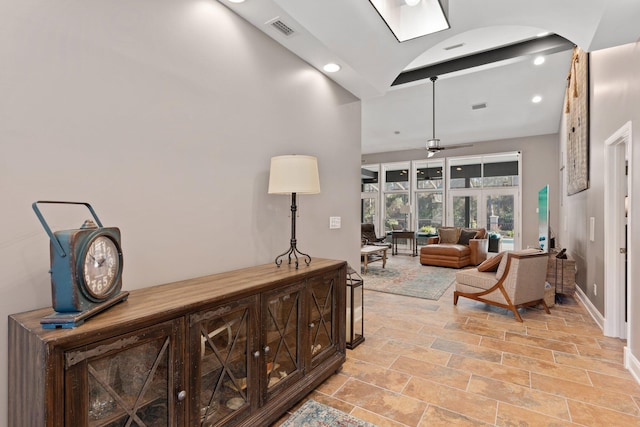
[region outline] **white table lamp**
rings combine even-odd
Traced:
[[[289,265],[294,257],[295,259],[296,270],[298,267],[298,254],[303,256],[306,264],[309,265],[311,261],[311,257],[307,254],[301,252],[297,249],[296,230],[296,213],[297,209],[296,200],[296,194],[316,194],[320,192],[320,188],[317,161],[316,157],[301,155],[285,155],[271,158],[270,174],[268,194],[291,194],[291,231],[290,248],[276,258],[275,262],[278,267],[281,265],[283,256],[288,256]]]

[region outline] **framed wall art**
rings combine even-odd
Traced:
[[[575,46],[570,69],[567,79],[566,105],[565,112],[567,116],[566,124],[567,158],[566,168],[567,172],[567,194],[572,195],[585,190],[589,188],[589,58],[588,54]]]

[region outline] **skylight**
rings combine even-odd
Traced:
[[[439,0],[370,0],[370,2],[377,11],[399,42],[401,42],[437,32],[450,28],[449,24]]]

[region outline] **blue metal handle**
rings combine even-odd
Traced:
[[[58,253],[61,257],[65,257],[66,254],[62,246],[59,241],[50,228],[46,222],[40,211],[38,207],[38,203],[43,204],[69,204],[82,205],[86,206],[91,213],[98,227],[102,228],[103,226],[94,210],[89,203],[83,202],[76,202],[54,201],[37,201],[32,204],[32,207],[44,228],[50,239],[54,247]]]

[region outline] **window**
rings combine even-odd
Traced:
[[[385,191],[409,191],[409,164],[400,164],[398,165],[393,165],[385,166]]]
[[[371,4],[376,10],[399,42],[405,41],[444,30],[450,27],[439,0],[406,0],[402,1],[394,0],[370,0]]]
[[[416,199],[418,219],[418,231],[425,232],[429,234],[434,234],[438,227],[442,226],[443,212],[443,197],[442,192],[422,192],[416,194]]]
[[[409,219],[411,213],[406,211],[410,203],[410,162],[383,165],[384,175],[384,201],[385,205],[384,218],[384,227],[385,231],[399,230],[404,229],[410,229]]]
[[[378,205],[380,187],[379,180],[379,165],[374,165],[372,166],[363,166],[361,169],[361,222],[374,224],[376,230],[380,230]]]
[[[435,160],[433,161],[422,161],[414,162],[415,174],[415,200],[417,220],[417,231],[429,234],[435,234],[438,227],[443,225],[444,205],[443,201],[444,175],[443,177],[444,164],[443,160]]]
[[[519,194],[520,180],[520,152],[494,154],[414,161],[362,166],[362,192],[361,213],[363,222],[372,222],[381,233],[396,230],[410,230],[428,234],[436,233],[438,227],[445,225],[468,227],[482,227],[501,236],[502,248],[519,248],[518,237],[520,229],[520,198]]]
[[[415,162],[416,170],[416,188],[419,190],[429,189],[427,190],[443,189],[443,163],[440,159],[439,161],[429,162]]]
[[[361,192],[365,193],[372,192],[379,192],[379,168],[376,164],[376,166],[363,166],[361,169]]]
[[[450,180],[449,184],[450,188],[480,188],[482,185],[482,168],[480,157],[473,157],[471,158],[457,158],[449,160],[449,172]]]
[[[519,182],[518,159],[518,153],[512,153],[504,155],[485,156],[483,159],[483,187],[513,187],[518,186]]]

